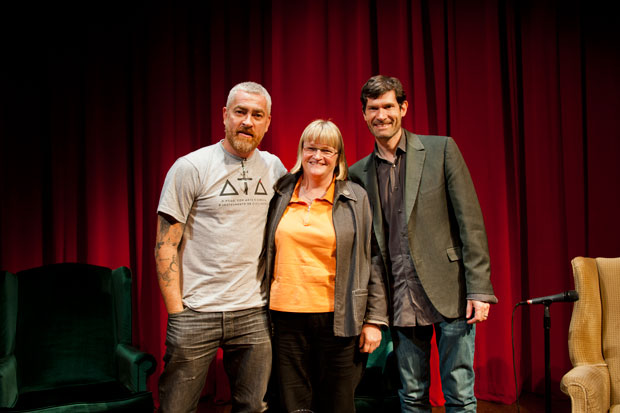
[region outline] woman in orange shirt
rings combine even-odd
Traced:
[[[341,133],[336,125],[330,121],[315,120],[306,127],[299,142],[296,166],[276,183],[274,196],[271,202],[266,241],[267,275],[270,282],[270,307],[274,329],[273,345],[275,350],[274,371],[278,378],[281,403],[287,412],[308,410],[322,413],[335,412],[339,413],[354,412],[354,392],[362,373],[367,354],[377,348],[382,340],[380,326],[387,326],[387,301],[381,274],[382,263],[372,238],[372,214],[366,192],[361,186],[347,180],[348,172]]]

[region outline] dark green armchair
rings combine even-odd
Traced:
[[[393,344],[389,328],[382,331],[382,340],[380,345],[374,352],[369,355],[364,373],[358,386],[355,393],[355,405],[357,413],[397,413],[401,412],[398,391],[401,385],[395,354],[393,350]]]
[[[45,266],[16,273],[0,272],[0,412],[95,412],[106,411],[153,412],[153,396],[146,388],[147,377],[154,372],[156,364],[155,358],[132,347],[132,306],[131,273],[125,266],[114,270],[93,265],[64,263]]]

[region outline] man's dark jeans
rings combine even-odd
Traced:
[[[224,366],[230,381],[232,398],[232,412],[246,412],[251,413],[262,412],[266,410],[264,399],[271,371],[272,355],[268,317],[265,308],[257,308],[239,311],[203,313],[186,308],[182,313],[169,314],[166,340],[165,369],[159,380],[160,412],[166,413],[189,412],[196,411],[201,391],[210,365],[219,346],[224,350]]]

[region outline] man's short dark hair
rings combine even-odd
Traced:
[[[396,77],[389,77],[382,75],[377,75],[372,77],[366,82],[362,88],[361,95],[362,110],[365,111],[368,98],[375,99],[388,92],[394,90],[399,107],[406,100],[406,96],[401,83]]]

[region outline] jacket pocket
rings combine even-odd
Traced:
[[[451,247],[453,248],[448,248],[446,251],[448,258],[451,262],[462,260],[462,248],[460,247]]]
[[[367,301],[368,295],[368,289],[358,289],[353,291],[353,296],[354,318],[357,323],[363,322],[366,312]]]

